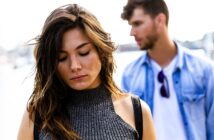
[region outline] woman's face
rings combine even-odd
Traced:
[[[71,88],[77,90],[82,90],[94,88],[98,86],[101,82],[99,75],[99,74],[101,70],[101,62],[99,58],[98,54],[93,43],[91,43],[89,39],[80,29],[76,28],[74,29],[68,30],[68,31],[64,33],[63,38],[62,49],[60,50],[59,59],[58,57],[59,62],[58,67],[57,69],[60,76],[67,85]]]

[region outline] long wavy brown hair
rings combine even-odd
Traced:
[[[62,38],[64,33],[70,29],[77,28],[81,29],[85,34],[93,43],[97,51],[102,64],[100,73],[99,77],[100,76],[102,83],[112,94],[114,96],[120,95],[121,92],[113,80],[113,74],[115,67],[113,56],[113,52],[117,49],[111,40],[110,35],[104,31],[96,17],[88,11],[82,7],[76,4],[69,4],[56,9],[49,15],[44,24],[42,32],[35,40],[36,40],[35,50],[34,53],[36,61],[35,68],[35,74],[34,87],[33,92],[29,100],[28,110],[30,119],[35,120],[35,116],[39,116],[42,124],[39,124],[39,130],[43,129],[51,135],[53,139],[58,139],[60,138],[65,140],[76,139],[80,139],[73,129],[72,131],[72,126],[69,126],[67,122],[66,115],[64,112],[65,106],[64,102],[68,93],[68,87],[57,74],[58,57],[60,50],[62,46]]]

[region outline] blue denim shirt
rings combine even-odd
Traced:
[[[195,55],[189,50],[185,48],[180,44],[176,43],[178,52],[178,61],[176,65],[175,71],[173,73],[173,83],[177,98],[181,114],[185,129],[186,136],[188,140],[214,140],[214,64],[210,60]],[[150,107],[153,114],[153,107],[154,85],[154,76],[152,68],[148,54],[146,52],[142,56],[127,66],[123,74],[122,79],[122,84],[121,86],[124,91],[131,92],[137,95],[146,102]]]

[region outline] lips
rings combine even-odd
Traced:
[[[139,38],[135,38],[135,40],[137,43],[141,42],[141,39]]]
[[[73,77],[69,79],[71,80],[80,80],[84,78],[85,77],[87,76],[85,75],[79,75],[75,76],[73,76]]]
[[[135,39],[135,40],[139,46],[141,44],[141,40],[139,39]]]

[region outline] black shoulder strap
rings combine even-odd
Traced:
[[[139,136],[138,140],[142,140],[143,134],[143,125],[142,110],[140,100],[138,97],[132,96],[131,97],[132,102],[133,106],[135,119],[135,124],[137,131],[139,135]]]
[[[41,122],[41,118],[39,116],[37,111],[35,115],[34,128],[34,140],[39,140],[39,126]]]

